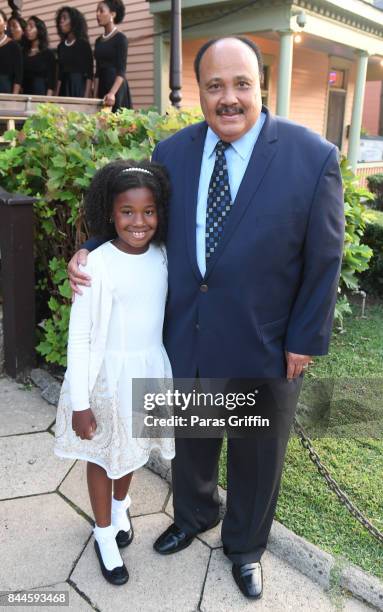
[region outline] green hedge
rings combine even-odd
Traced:
[[[383,176],[382,172],[377,174],[373,175],[367,177],[367,182],[369,190],[374,194],[374,200],[371,201],[370,206],[379,210],[383,210]]]
[[[49,362],[65,366],[68,319],[70,307],[70,290],[66,275],[66,266],[75,249],[88,237],[82,206],[83,196],[96,170],[112,159],[121,158],[138,160],[149,157],[156,143],[182,128],[201,119],[199,111],[174,111],[162,116],[152,110],[141,112],[126,109],[116,114],[103,111],[94,116],[73,112],[66,113],[60,107],[50,104],[40,106],[37,113],[26,121],[21,132],[7,132],[6,138],[16,141],[16,145],[0,151],[0,179],[5,189],[35,196],[39,199],[35,206],[36,226],[36,262],[38,311],[40,315],[38,352]],[[345,193],[346,235],[337,316],[340,321],[349,307],[343,291],[358,287],[357,274],[367,269],[372,250],[361,242],[366,222],[366,212],[363,202],[372,197],[367,190],[359,188],[356,179],[343,159],[342,166]]]
[[[365,232],[363,239],[365,243],[372,249],[373,253],[368,269],[361,274],[360,281],[361,287],[368,293],[379,297],[383,297],[383,226],[376,223],[368,223]]]

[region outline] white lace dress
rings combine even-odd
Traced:
[[[77,359],[76,366],[64,380],[57,412],[55,453],[60,457],[86,460],[97,464],[104,468],[110,478],[117,479],[137,469],[147,463],[152,448],[159,448],[166,460],[174,457],[174,438],[140,438],[132,427],[133,416],[132,403],[132,379],[171,379],[171,366],[162,341],[162,332],[167,289],[167,269],[164,250],[151,244],[147,252],[140,255],[132,255],[122,252],[109,242],[100,247],[108,275],[108,285],[112,287],[113,298],[103,362],[95,384],[90,396],[88,390],[88,371],[82,371],[82,359]],[[75,410],[84,409],[90,406],[95,416],[97,428],[92,440],[80,440],[72,429],[72,405]],[[70,342],[79,346],[84,343],[84,335],[78,332]],[[72,308],[71,317],[81,317],[81,303]],[[89,300],[86,289],[83,295],[75,300]]]

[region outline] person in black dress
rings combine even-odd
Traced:
[[[77,97],[90,97],[92,85],[93,73],[93,56],[91,47],[88,40],[87,25],[84,15],[74,7],[63,6],[57,11],[56,18],[56,23],[57,31],[61,41],[57,48],[58,60],[58,81],[55,95]]]
[[[24,70],[23,93],[25,94],[53,96],[56,86],[56,59],[53,50],[48,48],[48,35],[46,26],[44,22],[36,16],[33,16],[28,19],[25,33],[26,39],[26,44],[24,56]]]
[[[125,15],[125,6],[121,0],[103,0],[98,4],[96,13],[98,24],[104,28],[104,34],[97,38],[95,46],[96,69],[94,91],[94,97],[103,99],[105,104],[112,107],[114,112],[120,108],[131,108],[132,106],[128,83],[125,77],[127,57],[128,40],[124,34],[117,30],[116,24],[121,23]]]
[[[17,12],[13,12],[11,16],[8,21],[8,32],[11,38],[20,45],[22,49],[24,49],[25,41],[25,36],[26,22]]]
[[[6,14],[0,9],[0,93],[5,93],[18,94],[20,91],[22,80],[22,52],[19,45],[6,34],[7,22]]]

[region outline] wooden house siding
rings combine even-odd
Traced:
[[[315,52],[308,49],[297,47],[294,48],[290,114],[290,119],[308,127],[320,134],[324,134],[325,130],[328,88],[328,68],[329,64],[327,55],[323,53]]]
[[[378,135],[379,133],[380,114],[382,90],[382,81],[371,81],[366,83],[365,101],[364,105],[363,114],[362,125],[369,135]]]

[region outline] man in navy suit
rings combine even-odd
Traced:
[[[260,559],[265,549],[275,511],[286,448],[304,370],[314,355],[325,355],[328,350],[342,256],[344,229],[343,192],[336,147],[304,127],[271,115],[261,102],[262,57],[257,46],[250,40],[231,37],[207,42],[198,52],[195,63],[202,110],[206,121],[186,128],[156,146],[152,159],[165,165],[170,175],[172,186],[167,247],[169,267],[169,296],[166,315],[165,342],[175,377],[241,380],[262,379],[275,380],[282,407],[277,413],[279,434],[229,439],[227,457],[227,509],[222,526],[223,551],[233,563],[232,572],[237,585],[247,597],[258,598],[262,595],[263,581]],[[197,534],[216,525],[219,519],[219,505],[217,488],[218,466],[222,440],[218,438],[176,438],[176,456],[173,462],[174,522],[155,542],[154,547],[161,554],[175,553],[189,545]],[[77,261],[85,262],[83,255],[76,254],[69,267],[73,289],[85,281],[78,271]],[[227,199],[219,217],[215,216],[221,196]]]

